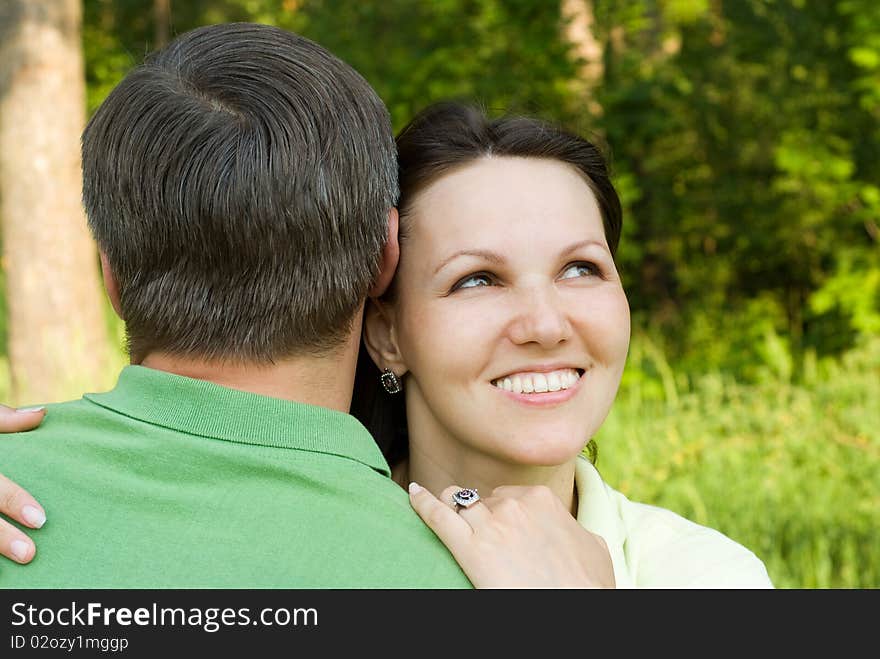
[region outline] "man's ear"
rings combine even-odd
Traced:
[[[384,294],[391,282],[397,267],[399,259],[399,244],[398,240],[399,218],[397,208],[390,208],[388,216],[388,236],[382,252],[379,273],[376,280],[368,293],[369,297],[378,298]]]
[[[397,341],[397,335],[394,318],[390,308],[374,299],[367,299],[364,315],[363,337],[364,343],[370,356],[380,371],[391,369],[399,378],[408,370],[404,359],[400,352]]]
[[[121,305],[117,281],[108,260],[106,253],[100,250],[100,256],[103,280],[106,291],[114,310],[121,319],[125,320],[121,309]]]

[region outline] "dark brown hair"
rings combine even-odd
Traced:
[[[611,182],[605,158],[594,144],[557,126],[535,118],[514,116],[491,119],[478,107],[454,102],[446,102],[430,106],[418,114],[396,137],[400,194],[398,205],[401,218],[400,237],[402,248],[406,240],[412,202],[419,191],[451,171],[484,157],[497,156],[549,159],[568,164],[580,172],[595,196],[600,210],[605,234],[612,256],[616,254],[621,232],[622,212],[618,195]],[[357,366],[352,412],[371,432],[392,465],[408,453],[404,396],[385,394],[378,382],[379,371],[362,344]],[[596,444],[591,439],[586,449],[594,463],[596,456]],[[394,289],[393,283],[387,295],[393,301]]]
[[[84,201],[91,229],[118,282],[130,353],[136,360],[155,350],[196,357],[265,362],[300,353],[325,354],[345,338],[376,274],[387,233],[387,214],[397,198],[395,151],[389,113],[373,89],[356,71],[313,41],[268,25],[234,23],[208,26],[185,33],[129,73],[100,106],[83,133]]]

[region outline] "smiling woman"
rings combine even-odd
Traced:
[[[396,278],[395,299],[382,322],[380,313],[372,313],[369,325],[385,366],[405,376],[411,476],[418,481],[421,463],[443,464],[447,486],[454,475],[468,483],[504,482],[497,471],[507,472],[509,463],[544,468],[532,478],[541,483],[549,476],[561,489],[557,493],[563,503],[572,504],[573,460],[607,415],[623,371],[629,336],[628,306],[604,233],[600,209],[582,176],[568,164],[548,159],[497,156],[478,160],[446,174],[415,197],[405,215],[410,221]],[[432,470],[424,484],[431,489],[438,474]]]
[[[426,109],[399,135],[401,261],[389,292],[367,306],[364,337],[367,351],[380,370],[393,373],[403,384],[404,399],[375,396],[376,379],[363,374],[370,369],[363,352],[353,410],[388,450],[398,482],[409,487],[414,508],[443,540],[476,586],[720,586],[771,587],[764,566],[751,552],[717,532],[695,524],[671,512],[631,502],[604,483],[593,465],[583,458],[583,449],[605,420],[615,397],[625,364],[630,336],[629,308],[614,261],[621,225],[621,209],[599,150],[589,142],[531,118],[504,118],[491,121],[475,108],[446,103]],[[481,492],[479,502],[457,507],[451,498],[461,485]]]

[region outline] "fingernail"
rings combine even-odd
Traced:
[[[26,523],[36,528],[41,528],[44,524],[46,520],[45,514],[39,509],[30,505],[25,505],[22,510],[22,516]]]
[[[21,561],[26,561],[28,558],[30,549],[29,544],[21,540],[13,540],[10,546],[11,552],[15,558]]]
[[[415,482],[411,482],[409,485],[408,489],[410,494],[416,494],[422,491],[423,489],[422,487]]]
[[[16,411],[22,413],[36,413],[44,410],[46,406],[38,406],[34,407],[21,408]]]

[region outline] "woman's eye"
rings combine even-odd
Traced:
[[[595,264],[587,262],[579,262],[568,265],[559,279],[566,279],[582,277],[597,276],[601,276],[601,271]]]
[[[470,275],[460,280],[454,285],[452,290],[457,290],[467,288],[474,288],[484,286],[492,286],[492,281],[490,276],[484,273],[477,273],[479,274]]]

